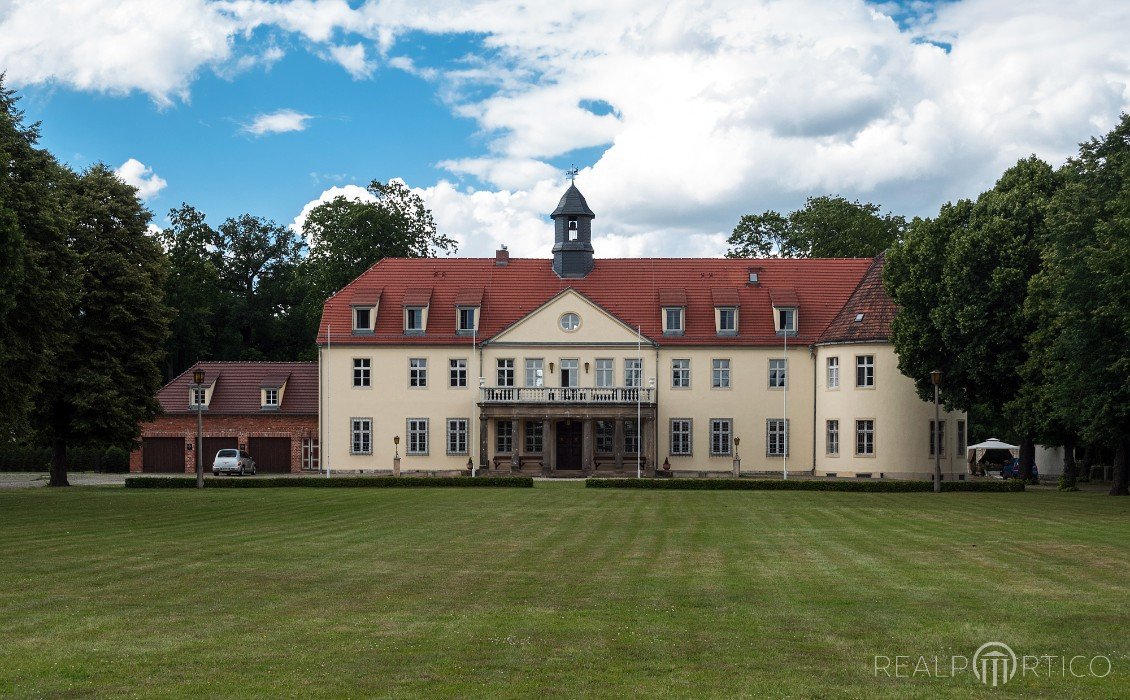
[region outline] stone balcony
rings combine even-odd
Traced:
[[[480,387],[480,399],[482,404],[544,404],[559,405],[572,404],[595,405],[630,404],[655,404],[655,388],[621,387],[580,387],[570,388],[548,387]]]

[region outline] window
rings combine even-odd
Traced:
[[[575,313],[570,312],[562,315],[559,320],[560,327],[567,332],[575,331],[580,326],[580,317]]]
[[[856,420],[856,455],[874,455],[874,419]]]
[[[722,307],[717,309],[717,317],[718,323],[717,332],[724,335],[728,335],[736,334],[737,328],[737,309],[730,307]]]
[[[496,424],[496,452],[509,454],[513,452],[514,442],[513,443],[514,422],[509,420],[499,420]]]
[[[409,358],[410,371],[409,378],[409,387],[422,388],[427,386],[427,358]]]
[[[668,334],[681,335],[684,331],[684,326],[683,322],[684,316],[684,309],[681,307],[667,307],[663,309],[664,315],[664,326],[663,331]]]
[[[839,455],[839,420],[826,420],[826,453],[829,455]]]
[[[874,387],[874,355],[862,355],[856,357],[856,387]]]
[[[449,359],[449,386],[453,388],[465,388],[467,385],[467,360],[462,358]]]
[[[279,388],[265,388],[263,395],[263,406],[277,408],[279,405]]]
[[[202,407],[206,406],[206,402],[207,392],[206,388],[201,387],[199,388],[192,388],[191,393],[191,405],[194,407]]]
[[[405,309],[405,332],[424,332],[424,309],[421,307],[409,307]]]
[[[766,451],[767,456],[787,456],[788,446],[788,419],[768,419],[766,422],[767,428]]]
[[[311,438],[303,438],[301,446],[302,453],[301,464],[302,471],[317,471],[319,468],[319,444],[317,439]]]
[[[458,332],[466,334],[474,332],[477,328],[477,313],[478,309],[475,307],[462,307],[458,309],[458,324],[457,328]]]
[[[372,454],[372,420],[369,418],[351,418],[351,445],[350,454],[357,455],[365,455]]]
[[[730,359],[712,359],[712,388],[730,388]]]
[[[465,418],[447,419],[447,455],[464,455],[468,454],[468,428],[469,420]]]
[[[411,418],[407,420],[407,454],[421,456],[428,455],[429,440],[428,431],[429,418]]]
[[[683,418],[677,418],[670,421],[670,437],[671,441],[670,454],[674,456],[687,456],[692,454],[692,444],[691,440],[692,432],[692,423],[691,419]]]
[[[578,229],[579,231],[578,220],[575,218],[570,218],[567,223],[568,237],[569,242],[578,240]]]
[[[945,433],[946,421],[940,421],[937,423],[930,419],[929,424],[930,443],[929,448],[929,457],[935,457],[935,446],[940,446],[940,453],[938,456],[943,458],[946,456],[945,451]]]
[[[371,360],[368,358],[353,358],[353,387],[364,388],[371,386]]]
[[[630,454],[637,454],[640,450],[640,446],[639,435],[636,422],[633,420],[625,420],[623,424],[624,436],[624,452]]]
[[[839,387],[839,357],[827,357],[826,376],[827,389],[835,389]]]
[[[769,388],[785,388],[787,380],[787,360],[783,359],[769,359]]]
[[[711,427],[710,435],[711,441],[710,452],[712,456],[728,455],[732,453],[732,419],[711,419],[710,423]]]
[[[597,453],[604,454],[612,453],[614,449],[615,426],[613,421],[596,421],[596,430],[595,449]]]
[[[956,420],[956,436],[957,440],[956,444],[957,456],[961,458],[965,457],[967,449],[966,440],[966,425],[964,420]]]
[[[540,357],[533,359],[526,359],[525,364],[525,386],[530,387],[544,387],[544,372],[543,361]]]
[[[787,333],[795,333],[796,329],[796,316],[797,310],[794,308],[777,308],[776,318],[777,324],[776,329],[779,334]]]
[[[353,330],[356,332],[371,332],[373,329],[373,309],[370,307],[353,307]]]
[[[625,387],[642,387],[642,358],[630,358],[625,360],[624,366],[625,376]]]
[[[541,454],[544,448],[543,429],[543,423],[540,421],[528,420],[524,422],[525,448],[526,454]]]
[[[595,386],[599,388],[609,388],[614,386],[614,363],[613,359],[599,358],[595,360]]]
[[[515,363],[514,359],[499,359],[496,361],[497,375],[497,387],[513,387],[515,379]]]
[[[672,362],[672,388],[690,388],[690,359],[674,359]]]
[[[561,386],[566,388],[579,386],[579,361],[576,359],[562,359],[560,362],[561,382]]]

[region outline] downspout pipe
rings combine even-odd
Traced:
[[[812,464],[811,475],[814,476],[817,464],[817,437],[818,433],[817,418],[817,403],[818,394],[817,389],[818,377],[817,349],[815,344],[809,346],[813,369],[813,402],[812,400],[813,412],[812,447]]]

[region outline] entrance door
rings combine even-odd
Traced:
[[[580,421],[559,421],[556,425],[556,470],[580,470],[582,466],[582,453],[583,427]]]

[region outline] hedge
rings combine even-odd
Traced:
[[[396,487],[417,488],[457,487],[476,488],[506,487],[533,488],[533,477],[514,476],[478,478],[464,477],[411,477],[371,476],[328,478],[311,477],[225,478],[204,478],[205,488],[392,488]],[[130,477],[125,480],[126,488],[196,488],[196,477]]]
[[[788,480],[762,479],[685,478],[643,479],[590,479],[585,482],[588,488],[706,490],[788,490],[811,491],[878,492],[931,492],[934,484],[930,481],[888,480],[860,480],[856,481],[800,479]],[[1001,481],[942,481],[942,490],[949,492],[1015,492],[1024,491],[1025,485],[1021,480]]]
[[[67,463],[69,471],[104,472],[124,473],[129,471],[129,452],[119,447],[94,447],[76,447],[67,449]],[[52,453],[49,448],[40,448],[7,446],[0,448],[0,472],[44,472],[49,471]]]

